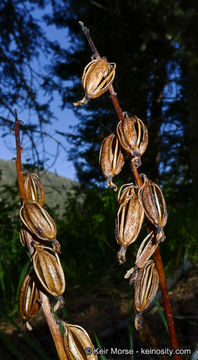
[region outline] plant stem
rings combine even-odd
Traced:
[[[60,330],[59,325],[57,324],[51,311],[49,300],[47,296],[41,291],[39,291],[40,295],[41,305],[42,303],[43,312],[45,317],[51,333],[55,344],[58,355],[60,360],[68,360],[64,349],[63,340]],[[25,198],[24,185],[24,184],[22,168],[21,163],[21,155],[20,132],[20,125],[21,121],[18,120],[17,112],[18,111],[14,110],[15,118],[15,128],[16,150],[16,154],[17,152],[16,161],[16,170],[17,174],[19,191],[21,202],[22,204]],[[29,240],[27,247],[31,256],[33,255],[34,249],[31,243],[31,241],[28,236],[27,241]]]
[[[178,349],[178,343],[174,323],[169,299],[168,294],[164,269],[160,253],[159,247],[157,247],[154,254],[154,261],[159,274],[159,281],[163,299],[164,309],[167,321],[172,348],[174,351]],[[107,89],[109,90],[112,102],[120,122],[124,119],[123,113],[119,104],[116,94],[112,85]],[[83,23],[79,22],[81,26],[83,31],[86,36],[92,50],[93,54],[99,58],[101,57],[90,35],[89,29],[85,27]],[[142,185],[142,180],[140,177],[137,169],[131,160],[131,166],[133,174],[136,184],[139,189]],[[179,360],[181,359],[179,355],[174,354],[174,359]],[[149,231],[149,224],[148,229]]]
[[[15,116],[15,130],[16,148],[16,152],[17,154],[15,162],[16,162],[16,169],[18,181],[18,185],[21,202],[22,203],[25,197],[24,191],[24,187],[23,174],[21,164],[21,154],[20,135],[20,123],[18,119],[17,111],[15,108],[14,112]]]
[[[63,338],[60,331],[60,328],[55,319],[51,311],[51,307],[50,306],[48,297],[42,292],[40,290],[40,296],[43,312],[49,327],[54,343],[56,347],[57,352],[60,360],[68,360],[67,356],[66,355],[63,343]]]

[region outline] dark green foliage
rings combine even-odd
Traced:
[[[58,230],[58,237],[62,243],[63,263],[63,267],[68,278],[71,279],[72,283],[93,281],[95,275],[101,273],[101,279],[105,272],[115,264],[116,250],[113,231],[114,227],[114,221],[116,210],[116,201],[114,193],[110,190],[95,187],[91,189],[86,188],[82,189],[77,188],[74,194],[68,196],[66,207],[65,215],[63,220],[57,222]]]
[[[11,191],[10,187],[10,195],[9,199],[2,199],[2,191],[1,194],[1,204],[0,221],[1,225],[0,232],[0,277],[1,309],[7,312],[11,310],[16,313],[17,307],[18,297],[17,290],[20,279],[20,276],[25,265],[27,269],[27,262],[28,258],[19,240],[19,229],[18,204],[18,200],[16,196],[16,191]],[[19,280],[16,283],[16,278]],[[13,200],[12,197],[12,193],[13,195]]]

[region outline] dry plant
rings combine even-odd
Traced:
[[[127,271],[125,278],[129,278],[129,283],[134,285],[134,301],[137,312],[135,319],[135,326],[138,331],[142,326],[142,313],[152,302],[156,294],[159,284],[161,289],[165,313],[175,360],[179,360],[180,356],[174,352],[178,349],[178,344],[167,290],[165,274],[159,248],[159,244],[165,240],[164,230],[163,229],[167,221],[167,212],[165,200],[162,192],[158,185],[148,179],[146,175],[139,175],[137,168],[141,165],[141,156],[146,150],[148,143],[148,132],[144,123],[136,116],[129,116],[127,112],[123,112],[120,107],[118,100],[117,95],[114,91],[112,84],[115,74],[116,64],[108,62],[106,58],[101,57],[89,33],[89,29],[85,27],[83,23],[79,22],[92,50],[92,61],[84,68],[82,79],[82,84],[85,94],[82,100],[75,102],[73,106],[82,106],[92,99],[99,97],[108,90],[119,120],[116,131],[105,138],[101,146],[99,158],[100,165],[108,185],[117,191],[117,187],[113,182],[113,177],[119,174],[123,167],[126,157],[130,158],[130,164],[134,181],[121,187],[118,194],[118,209],[115,229],[116,239],[120,247],[118,254],[118,260],[120,264],[126,262],[126,253],[127,247],[133,243],[137,238],[145,220],[148,234],[141,244],[137,253],[135,264],[131,269]]]
[[[92,61],[85,67],[82,78],[82,83],[85,93],[83,99],[74,103],[74,106],[82,106],[90,100],[98,97],[108,90],[119,119],[116,132],[106,137],[101,146],[99,160],[102,171],[107,181],[107,185],[117,191],[117,187],[113,182],[113,177],[119,174],[124,164],[127,155],[130,160],[131,169],[134,177],[134,183],[124,184],[118,192],[118,210],[116,218],[116,239],[120,247],[118,254],[118,260],[120,264],[126,262],[126,249],[136,240],[145,221],[148,230],[148,234],[139,247],[134,266],[126,273],[125,278],[129,278],[129,283],[134,285],[134,297],[137,314],[135,318],[135,326],[138,331],[142,326],[142,313],[150,304],[154,298],[159,284],[161,288],[164,306],[173,351],[179,349],[168,295],[164,270],[160,254],[159,245],[165,238],[163,229],[166,224],[167,218],[166,204],[161,189],[144,175],[139,175],[137,168],[141,165],[141,156],[146,150],[148,143],[148,131],[143,122],[136,116],[130,117],[127,112],[122,111],[112,85],[115,74],[116,64],[108,62],[106,58],[101,58],[90,36],[88,29],[80,22],[81,27],[87,38],[93,53]],[[20,123],[15,109],[15,129],[17,156],[16,161],[16,166],[21,203],[20,216],[21,220],[20,239],[26,250],[30,255],[33,270],[26,275],[20,290],[19,303],[19,310],[26,328],[31,330],[30,322],[41,306],[52,335],[60,360],[86,360],[97,360],[92,343],[86,331],[78,325],[68,324],[62,320],[56,321],[53,315],[53,311],[57,311],[64,303],[62,296],[65,290],[65,279],[59,256],[62,247],[56,238],[56,226],[54,221],[44,208],[45,196],[42,183],[38,175],[29,173],[24,176],[21,164]],[[51,295],[57,297],[58,300],[53,310],[48,299]],[[59,323],[63,326],[65,336],[61,335]],[[179,360],[180,356],[174,353],[174,359]]]
[[[20,213],[21,224],[20,227],[20,241],[30,255],[32,268],[26,275],[21,286],[19,298],[19,312],[24,323],[26,329],[31,330],[32,328],[30,321],[37,313],[41,306],[55,344],[59,359],[62,360],[72,360],[76,359],[81,360],[97,360],[97,355],[95,355],[93,345],[89,336],[83,328],[77,325],[68,324],[62,320],[56,321],[53,314],[65,303],[62,296],[65,290],[65,278],[59,257],[61,250],[61,246],[56,237],[56,225],[54,221],[44,208],[45,196],[43,185],[38,175],[33,173],[24,174],[22,170],[21,159],[20,129],[21,121],[18,120],[16,109],[15,112],[15,131],[17,155],[15,160],[21,204]],[[59,299],[53,309],[52,308],[49,299],[51,295]],[[60,322],[64,330],[64,335],[62,336],[60,329]]]

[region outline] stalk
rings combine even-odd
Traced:
[[[59,326],[54,318],[53,314],[52,314],[50,305],[48,297],[41,291],[39,291],[40,295],[40,299],[44,315],[51,333],[57,352],[60,360],[68,360],[65,351],[63,343],[63,338],[61,334]],[[21,202],[22,205],[25,197],[23,175],[21,161],[21,155],[20,132],[20,127],[21,121],[18,120],[17,110],[14,111],[15,117],[15,128],[16,150],[16,160],[15,158],[17,176],[18,180],[18,185]],[[27,248],[31,257],[33,255],[34,249],[31,243],[27,243]]]
[[[162,294],[164,309],[167,322],[168,326],[170,339],[172,347],[174,351],[174,358],[176,360],[180,360],[181,358],[179,355],[175,354],[175,351],[179,348],[172,314],[170,302],[169,300],[165,274],[160,252],[158,245],[153,256],[154,256],[154,260],[159,276],[159,282]],[[109,90],[112,102],[120,122],[124,119],[123,113],[119,104],[119,102],[115,92],[113,86],[111,85],[108,90]],[[89,29],[80,21],[80,25],[88,41],[92,51],[94,58],[102,59],[90,35]],[[142,185],[142,180],[139,175],[137,168],[131,160],[131,168],[136,184],[139,189]],[[147,222],[148,233],[151,231],[151,223]],[[157,242],[156,237],[154,241]]]

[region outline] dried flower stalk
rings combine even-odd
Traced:
[[[56,322],[52,314],[52,313],[48,297],[44,293],[42,289],[36,286],[37,290],[35,288],[28,275],[24,280],[23,284],[21,288],[19,300],[19,307],[20,313],[22,317],[26,322],[27,328],[31,330],[28,320],[36,314],[39,305],[41,305],[48,325],[54,341],[58,355],[60,360],[69,360],[65,352],[63,341],[59,326]],[[24,187],[24,181],[22,169],[21,164],[21,156],[20,133],[20,122],[18,119],[17,112],[15,109],[15,127],[16,149],[17,153],[16,160],[16,167],[18,182],[19,191],[22,207],[26,199],[26,193]],[[32,258],[35,250],[35,245],[34,234],[29,233],[22,225],[21,230],[21,236],[20,234],[21,241],[29,253]],[[39,294],[39,300],[38,297],[38,292]]]
[[[63,270],[57,252],[60,252],[60,245],[56,239],[56,226],[54,221],[43,207],[45,196],[43,186],[39,178],[36,174],[28,174],[24,180],[21,165],[20,136],[20,123],[18,120],[17,113],[15,110],[15,130],[17,154],[16,162],[19,190],[21,201],[20,217],[22,221],[20,228],[20,241],[30,255],[33,267],[33,271],[25,276],[23,283],[20,290],[19,301],[19,311],[27,329],[31,330],[32,328],[29,322],[37,313],[41,305],[56,347],[59,358],[61,360],[81,359],[86,360],[96,360],[98,356],[86,354],[82,346],[93,346],[89,337],[85,330],[75,325],[69,325],[69,330],[72,335],[73,341],[72,349],[76,346],[76,352],[79,348],[79,344],[81,344],[80,353],[73,354],[68,352],[65,346],[66,339],[62,337],[58,323],[52,314],[52,309],[47,295],[55,296],[58,300],[53,309],[55,313],[64,303],[62,295],[65,290],[65,279]],[[43,245],[47,239],[52,247]]]
[[[141,164],[140,157],[146,149],[148,141],[148,134],[146,129],[142,122],[138,121],[136,116],[135,118],[138,124],[138,131],[135,130],[134,124],[125,113],[122,112],[115,92],[112,84],[111,83],[109,90],[113,105],[120,121],[117,130],[118,137],[121,145],[128,155],[131,161],[131,167],[135,181],[135,185],[139,189],[142,187],[143,183],[141,178],[138,172],[137,167]],[[154,197],[154,203],[156,207],[154,211],[157,210],[152,219],[148,219],[147,227],[150,234],[153,229],[153,223],[157,229],[151,242],[156,246],[156,248],[153,255],[156,268],[154,271],[154,283],[156,283],[157,275],[155,274],[159,274],[159,282],[162,293],[165,313],[169,330],[170,338],[173,350],[178,350],[178,343],[173,320],[170,303],[167,290],[165,274],[158,245],[158,242],[164,240],[163,227],[166,223],[167,215],[161,194],[161,190],[154,191],[154,187],[152,194],[148,195],[150,197]],[[89,29],[85,27],[83,23],[79,22],[84,33],[88,41],[94,56],[98,59],[101,59],[100,55],[89,33]],[[134,272],[134,281],[136,282],[138,278],[138,267],[136,266],[129,270],[125,277],[130,277]],[[138,314],[135,319],[136,330],[141,328],[141,314]],[[148,253],[150,256],[154,248],[153,249],[150,243],[147,248]],[[121,196],[118,200],[119,206],[122,206],[123,197]],[[180,356],[174,353],[174,360],[180,360]],[[148,256],[143,250],[142,260]],[[162,201],[162,209],[161,207],[158,195],[160,196]],[[144,210],[146,215],[148,215],[145,205],[143,205]],[[122,252],[124,248],[124,255],[125,257],[126,247],[121,247]],[[155,293],[152,286],[151,294]],[[142,248],[140,251],[140,260],[141,258],[141,254]],[[125,121],[127,116],[127,122]],[[140,196],[138,196],[141,202]],[[155,285],[154,288],[156,290]]]

